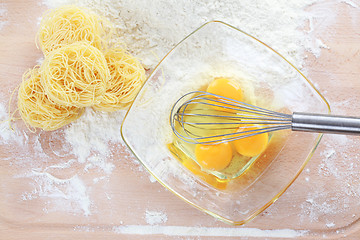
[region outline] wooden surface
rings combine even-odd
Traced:
[[[114,146],[116,156],[110,161],[117,166],[111,174],[97,184],[93,184],[94,176],[102,177],[99,172],[93,171],[84,172],[79,165],[65,173],[65,175],[79,174],[91,190],[90,194],[92,201],[92,215],[86,216],[81,212],[75,212],[54,208],[52,200],[39,198],[31,201],[21,201],[22,192],[31,190],[32,183],[26,178],[16,178],[24,169],[38,164],[41,160],[36,152],[29,147],[0,143],[0,239],[164,239],[218,239],[218,236],[206,236],[204,228],[221,228],[218,235],[231,235],[231,229],[242,228],[252,233],[256,230],[291,229],[308,231],[302,238],[319,238],[323,236],[332,236],[336,238],[360,239],[360,228],[358,221],[360,216],[359,165],[359,137],[342,137],[326,135],[305,170],[283,196],[258,217],[244,227],[235,227],[229,226],[193,208],[164,189],[160,184],[152,182],[150,177],[122,145]],[[360,9],[338,1],[326,1],[313,5],[308,10],[320,13],[314,24],[314,38],[320,38],[330,49],[323,48],[319,58],[308,52],[305,69],[310,80],[314,82],[330,103],[333,113],[338,114],[360,115],[360,27]],[[4,0],[0,4],[6,4],[8,11],[0,19],[8,21],[0,31],[0,102],[6,104],[14,88],[20,83],[22,73],[30,67],[34,66],[42,54],[36,47],[34,43],[38,20],[45,8],[36,1]],[[175,231],[176,227],[184,226],[184,235],[154,234],[147,234],[146,211],[155,211],[165,213],[168,221],[159,225],[160,233]],[[136,226],[140,234],[132,233],[123,235],[116,231],[116,226]],[[58,160],[49,158],[41,164],[45,165],[56,164]],[[326,11],[338,14],[336,20],[330,19]],[[34,154],[33,162],[20,162],[21,158],[27,159]],[[192,236],[195,227],[199,229],[199,234]],[[253,239],[251,234],[243,239]],[[53,133],[43,137],[53,137]]]

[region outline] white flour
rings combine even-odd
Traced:
[[[122,140],[120,133],[121,122],[124,116],[125,112],[124,110],[113,113],[109,113],[97,112],[89,108],[79,120],[64,129],[65,138],[71,145],[73,149],[73,153],[77,156],[79,162],[83,163],[91,157],[89,163],[95,164],[95,162],[100,162],[109,157],[110,151],[109,144],[121,142]]]
[[[164,212],[154,211],[149,211],[147,210],[145,214],[145,219],[148,224],[153,225],[157,225],[162,223],[166,223],[167,221],[167,216]]]
[[[0,32],[4,26],[8,24],[8,21],[4,20],[6,18],[7,14],[8,10],[7,12],[7,7],[6,3],[0,3]]]
[[[336,179],[333,184],[331,189],[321,190],[327,186],[317,185],[307,194],[306,202],[301,205],[302,210],[301,221],[309,222],[317,222],[320,217],[326,216],[333,221],[337,219],[335,216],[352,212],[353,204],[357,202],[360,196],[359,179],[359,163],[360,155],[357,150],[360,143],[358,137],[326,134],[323,138],[321,142],[322,151],[320,153],[321,161],[316,170],[316,175],[326,178]],[[357,96],[347,96],[346,100],[331,102],[332,110],[335,114],[346,115],[355,105],[352,103],[358,103]],[[337,227],[335,223],[332,222],[325,225],[329,228]],[[337,188],[339,191],[332,191]],[[355,149],[356,154],[352,153]]]
[[[61,147],[53,146],[50,151],[50,154],[54,154],[59,157],[65,157],[73,155],[76,157],[66,162],[41,168],[33,168],[30,173],[26,173],[16,177],[24,177],[33,179],[35,183],[31,192],[24,192],[22,200],[30,200],[43,197],[50,200],[49,207],[44,208],[44,212],[55,211],[65,211],[79,213],[83,212],[85,216],[92,214],[90,207],[92,203],[89,194],[91,185],[86,186],[77,174],[67,179],[60,179],[51,173],[55,171],[59,172],[66,171],[71,168],[77,166],[80,171],[84,173],[95,170],[97,173],[93,180],[93,184],[97,184],[100,181],[108,178],[115,167],[114,163],[110,161],[112,157],[110,146],[113,144],[123,144],[120,134],[120,124],[124,115],[125,111],[118,111],[115,113],[108,113],[96,112],[89,107],[79,120],[64,128],[63,133],[60,129],[57,134],[51,134],[49,140],[44,140],[51,142],[56,140]],[[43,146],[40,144],[38,152],[44,152]]]
[[[19,144],[22,144],[23,142],[23,138],[19,132],[10,128],[9,121],[8,122],[9,117],[8,114],[7,110],[8,111],[4,105],[0,104],[0,144],[1,142],[8,143],[15,142]]]
[[[246,237],[267,238],[265,237],[274,238],[294,238],[302,236],[308,232],[306,231],[299,231],[288,229],[263,230],[255,228],[225,228],[211,227],[213,228],[205,227],[195,227],[173,226],[152,226],[130,225],[125,226],[118,226],[113,228],[113,232],[120,234],[126,234],[149,235],[158,235],[158,234],[170,236],[199,236],[222,237]]]
[[[359,8],[359,5],[358,5],[352,1],[350,0],[339,0],[339,2],[342,2],[347,4],[355,8]]]
[[[106,17],[114,23],[116,30],[120,37],[114,41],[124,42],[132,52],[140,58],[147,67],[153,68],[162,57],[183,38],[205,22],[212,20],[221,20],[241,29],[259,38],[283,54],[299,68],[304,64],[304,49],[311,51],[318,57],[320,48],[325,46],[322,42],[313,36],[311,31],[306,34],[299,30],[305,26],[306,21],[311,21],[313,16],[304,10],[317,0],[306,0],[300,1],[290,0],[262,0],[242,1],[234,0],[193,2],[184,0],[178,1],[159,0],[150,2],[146,0],[120,0],[116,1],[110,0],[95,1],[89,0],[44,0],[44,4],[52,8],[65,4],[74,3],[87,7]]]
[[[327,15],[326,25],[332,24],[336,18],[330,11],[316,12],[307,12],[306,8],[320,1],[312,0],[248,0],[244,1],[234,0],[222,0],[196,2],[183,0],[161,0],[155,1],[135,0],[44,0],[42,4],[52,8],[71,3],[90,8],[112,21],[120,38],[113,40],[125,42],[130,50],[151,70],[166,53],[188,34],[204,23],[210,20],[221,20],[241,29],[259,38],[280,52],[298,67],[303,67],[307,50],[316,57],[320,56],[321,51],[328,48],[325,39],[321,39],[315,35],[313,26],[316,16]],[[121,111],[113,114],[95,112],[88,108],[84,115],[77,121],[64,129],[63,136],[68,145],[67,154],[74,156],[68,162],[50,166],[59,170],[66,170],[77,163],[81,173],[97,169],[100,173],[94,177],[92,183],[96,184],[110,176],[115,168],[115,164],[109,160],[112,156],[109,144],[123,144],[119,128],[125,112]],[[94,213],[90,210],[95,204],[91,199],[91,189],[93,185],[86,185],[80,174],[74,174],[70,178],[58,179],[48,172],[49,167],[37,167],[15,177],[33,180],[33,187],[18,197],[24,201],[45,200],[44,212],[61,211],[88,216]],[[113,232],[128,234],[160,234],[174,236],[234,236],[290,238],[304,235],[307,231],[297,231],[288,229],[270,230],[262,230],[255,228],[222,228],[159,226],[155,224],[167,223],[167,215],[163,212],[145,211],[146,222],[154,226],[128,225],[114,227]],[[335,145],[348,143],[349,139],[341,138],[339,143],[330,138],[324,143],[328,145],[322,153],[323,161],[319,168],[319,173],[326,176],[331,175],[340,180],[350,177],[356,172],[350,170],[357,168],[350,164],[347,173],[339,172],[333,159],[340,154],[346,154],[346,148],[341,152],[334,151]],[[308,194],[306,202],[301,207],[304,215],[309,215],[312,221],[317,221],[320,215],[339,212],[336,201],[327,202],[325,193],[313,191]],[[7,118],[6,102],[0,103],[0,143],[20,145],[27,141],[26,133],[11,132],[6,122],[1,122]],[[6,4],[0,3],[0,31],[7,22],[2,19],[7,13]],[[347,194],[360,196],[360,191],[345,183],[341,185]],[[359,8],[352,0],[338,0],[354,8]],[[332,222],[328,222],[325,227],[332,228],[336,224]],[[336,200],[341,201],[341,196],[336,196]],[[42,165],[41,161],[34,165]],[[40,152],[43,149],[37,145]],[[312,181],[308,176],[307,181]],[[153,182],[155,178],[149,178]]]
[[[46,172],[37,172],[33,170],[32,173],[27,176],[35,180],[34,183],[34,189],[30,192],[24,192],[22,196],[22,200],[32,200],[38,198],[43,198],[50,199],[46,203],[43,209],[45,212],[64,211],[71,213],[82,214],[86,216],[91,214],[90,208],[91,204],[88,193],[89,190],[78,176],[79,175],[75,175],[68,179],[61,179],[57,178]]]

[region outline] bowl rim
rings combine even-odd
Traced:
[[[229,219],[202,207],[192,202],[173,189],[156,176],[146,165],[131,147],[127,141],[123,131],[125,122],[129,113],[132,109],[133,104],[138,97],[143,88],[156,71],[163,61],[182,43],[191,36],[200,30],[208,25],[216,23],[217,24],[221,24],[242,33],[265,46],[279,56],[295,69],[303,78],[315,91],[321,99],[325,104],[327,109],[327,114],[331,114],[331,109],[329,104],[325,97],[321,93],[309,79],[294,65],[281,54],[265,43],[257,38],[240,29],[222,21],[217,20],[213,20],[205,23],[193,31],[185,37],[179,42],[161,59],[150,73],[138,92],[129,107],[127,111],[121,124],[120,130],[121,136],[124,142],[128,148],[132,153],[138,160],[147,171],[163,186],[168,190],[184,201],[188,203],[192,206],[216,218],[225,223],[236,226],[245,224],[252,220],[275,202],[276,202],[281,195],[289,188],[298,177],[305,167],[313,155],[321,140],[323,136],[322,132],[318,134],[315,140],[315,144],[309,153],[307,157],[301,166],[298,171],[289,183],[282,189],[269,201],[257,210],[251,214],[243,220],[238,221]]]

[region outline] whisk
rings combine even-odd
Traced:
[[[321,114],[303,113],[295,112],[291,114],[280,113],[228,98],[207,92],[199,91],[194,91],[186,94],[179,99],[172,107],[170,118],[170,122],[173,132],[181,139],[186,142],[196,144],[215,144],[253,136],[259,134],[288,129],[295,131],[347,134],[360,134],[360,118],[343,116]],[[242,125],[244,129],[241,131],[236,131]]]

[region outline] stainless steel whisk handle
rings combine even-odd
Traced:
[[[345,134],[349,134],[360,135],[360,118],[352,117],[340,116],[334,115],[318,114],[300,113],[294,112],[292,116],[292,130],[297,131],[315,132],[328,133]]]

